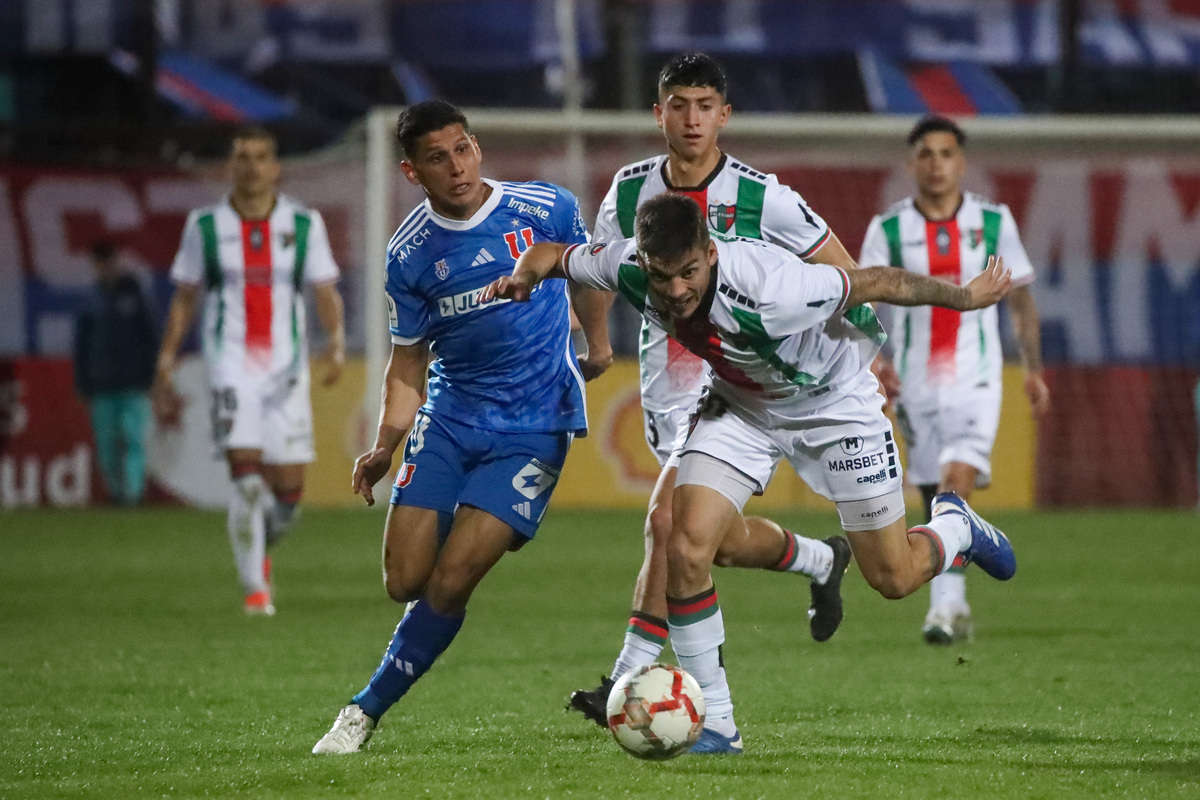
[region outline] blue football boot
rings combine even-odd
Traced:
[[[945,492],[935,496],[932,503],[932,513],[934,517],[947,513],[957,513],[963,515],[969,522],[971,533],[971,544],[963,554],[966,563],[975,563],[990,576],[999,580],[1008,580],[1014,576],[1017,567],[1015,554],[1009,541],[1004,534],[973,511],[966,502],[953,492]]]
[[[714,730],[705,728],[696,743],[689,752],[693,754],[727,754],[740,755],[743,751],[743,745],[740,733],[736,729],[732,737],[727,737]]]

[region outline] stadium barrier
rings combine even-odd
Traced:
[[[1196,118],[1084,119],[1015,118],[966,121],[970,167],[966,187],[1010,205],[1039,278],[1033,289],[1042,315],[1046,357],[1059,394],[1040,446],[1017,471],[1024,479],[1012,490],[1051,505],[1093,504],[1188,505],[1196,501],[1196,422],[1187,402],[1200,358],[1200,157],[1194,153],[1200,125]],[[225,187],[219,164],[182,168],[126,169],[0,168],[0,359],[63,358],[69,355],[73,307],[93,278],[86,254],[98,237],[115,240],[122,260],[155,286],[161,303],[170,291],[166,275],[188,209],[217,199]],[[388,347],[378,272],[387,239],[422,194],[397,175],[390,137],[396,109],[380,109],[337,149],[285,162],[283,190],[323,211],[342,273],[351,348],[369,355],[337,388],[338,407],[317,415],[371,420],[355,429],[363,447],[376,419],[379,376]],[[728,151],[798,189],[855,254],[870,216],[910,191],[903,137],[913,119],[878,116],[769,116],[735,113],[721,140]],[[650,114],[467,111],[484,152],[485,175],[501,179],[543,179],[572,187],[590,220],[618,167],[663,150]],[[1145,452],[1137,469],[1139,490],[1079,489],[1100,461]],[[9,435],[7,462],[16,497],[25,497],[24,467]],[[616,334],[628,344],[637,323],[619,306]],[[73,452],[38,450],[42,500],[48,461]],[[199,483],[214,493],[225,489],[220,472]],[[197,411],[195,441],[207,441],[207,419]],[[344,468],[331,471],[330,486],[344,486]],[[0,403],[14,405],[11,379]],[[310,481],[310,494],[324,492],[323,479]],[[1002,426],[998,448],[1016,434]],[[1134,411],[1150,421],[1138,425],[1126,420]],[[27,364],[19,368],[26,377],[41,370]],[[324,410],[322,392],[314,388],[314,401]],[[1138,375],[1126,396],[1125,376]],[[997,493],[1010,482],[997,473]],[[66,479],[68,460],[56,472]]]

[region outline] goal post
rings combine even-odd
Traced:
[[[1177,505],[1196,498],[1195,367],[1200,359],[1200,221],[1200,116],[982,116],[960,120],[968,136],[968,189],[1011,206],[1039,278],[1034,288],[1043,323],[1047,363],[1062,374],[1058,395],[1072,411],[1040,422],[1037,496],[1047,504],[1100,503],[1106,497]],[[870,217],[912,191],[905,139],[917,117],[849,114],[762,114],[735,112],[720,137],[723,149],[799,191],[855,256]],[[484,153],[484,176],[505,180],[545,180],[563,185],[576,194],[589,224],[616,171],[623,165],[663,152],[665,144],[650,112],[463,109]],[[365,121],[365,274],[362,282],[367,364],[366,419],[375,420],[388,350],[383,288],[387,242],[405,214],[423,198],[397,171],[395,126],[401,107],[375,108]],[[1114,369],[1134,370],[1132,401],[1107,403],[1099,388]],[[1104,465],[1131,460],[1152,476],[1116,491]],[[1166,468],[1143,440],[1153,441],[1165,431],[1182,442]],[[1069,481],[1092,487],[1081,494],[1048,484]],[[617,341],[635,321],[628,314],[615,325]],[[1089,435],[1101,444],[1082,448],[1077,439]]]

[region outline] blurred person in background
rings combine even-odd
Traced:
[[[154,316],[144,291],[136,278],[121,268],[115,248],[111,242],[101,241],[92,246],[91,259],[96,275],[96,283],[86,296],[77,315],[74,340],[74,379],[77,392],[87,401],[96,445],[97,459],[109,499],[118,505],[129,506],[140,504],[144,493],[146,469],[146,434],[150,418],[149,390],[153,380],[158,342]]]
[[[213,438],[226,456],[235,491],[230,500],[227,525],[248,614],[274,615],[270,559],[266,552],[292,528],[303,488],[305,465],[315,458],[303,289],[314,286],[317,312],[328,339],[326,387],[338,380],[345,362],[343,304],[336,286],[338,274],[322,215],[277,191],[281,168],[274,136],[264,129],[249,127],[234,134],[229,159],[233,190],[218,203],[191,212],[170,275],[176,286],[157,363],[153,393],[157,412],[163,420],[177,415],[180,400],[172,382],[181,344],[202,302],[204,309],[202,345],[212,391]]]
[[[890,309],[891,359],[880,372],[890,396],[897,397],[897,417],[907,445],[907,479],[921,489],[925,519],[929,518],[933,496],[950,491],[969,501],[974,489],[987,487],[991,481],[991,453],[997,431],[1001,404],[1002,352],[996,306],[965,312],[942,308],[916,307]],[[1012,273],[1014,287],[1006,299],[1025,372],[1024,389],[1035,417],[1047,412],[1051,398],[1042,374],[1039,318],[1031,289],[1034,273],[1009,208],[961,189],[966,170],[965,134],[954,121],[938,116],[921,119],[909,133],[909,164],[918,192],[871,219],[859,258],[862,263],[885,264],[964,285],[984,270],[991,255],[999,255]],[[965,568],[960,562],[932,580],[930,606],[921,631],[926,642],[944,645],[973,637],[973,621],[965,590]]]

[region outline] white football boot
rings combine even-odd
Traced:
[[[365,714],[357,704],[352,704],[343,708],[339,713],[332,728],[312,749],[313,754],[346,754],[358,752],[370,738],[376,725],[375,721]]]

